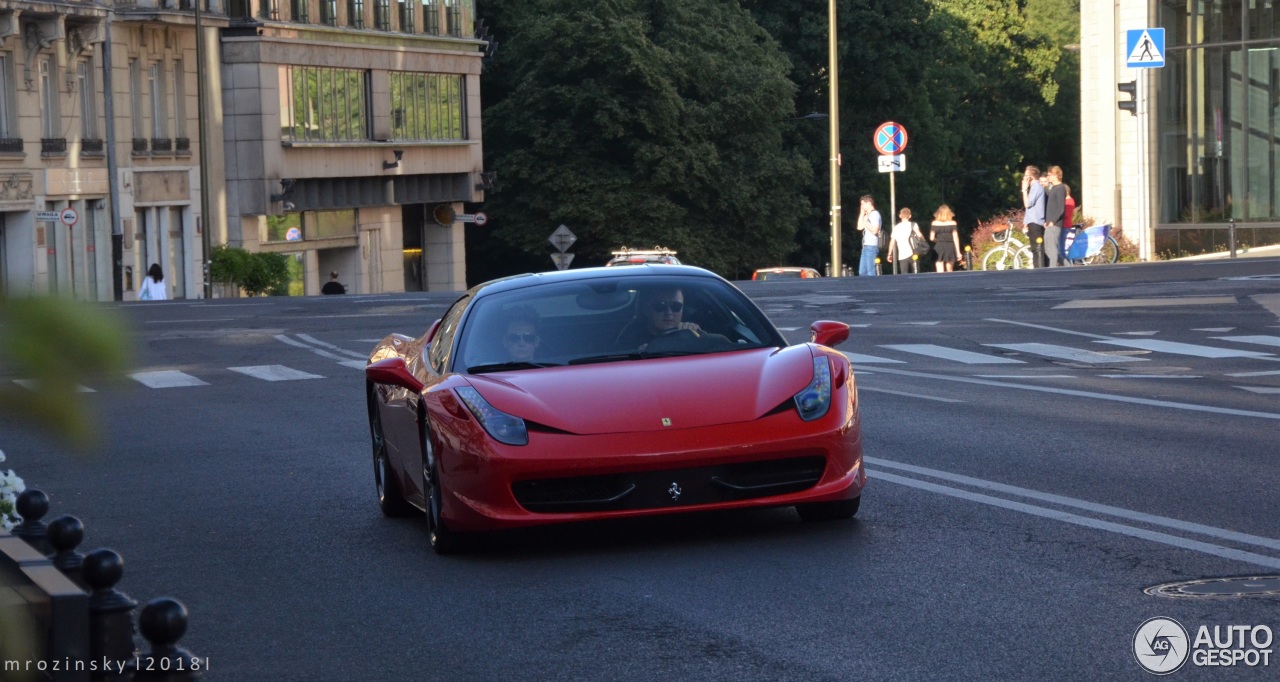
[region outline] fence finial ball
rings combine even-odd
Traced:
[[[37,489],[28,489],[18,495],[15,505],[15,509],[25,522],[37,523],[49,511],[49,499],[46,493]]]
[[[174,650],[176,644],[186,632],[188,625],[188,610],[179,600],[166,597],[151,599],[141,611],[138,622],[140,632],[152,644],[154,653]]]
[[[109,549],[99,549],[91,552],[86,556],[83,563],[82,574],[86,584],[95,590],[110,589],[119,582],[123,574],[123,559],[118,553]]]
[[[84,525],[79,519],[73,516],[62,516],[49,523],[47,533],[51,545],[58,551],[67,551],[76,549],[84,538]]]

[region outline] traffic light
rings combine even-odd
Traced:
[[[1119,109],[1128,111],[1135,116],[1137,115],[1137,104],[1136,97],[1137,83],[1135,79],[1132,81],[1119,83],[1117,86],[1119,92],[1124,93],[1129,95],[1131,99],[1118,101],[1118,105]]]

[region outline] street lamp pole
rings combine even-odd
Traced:
[[[194,0],[194,19],[196,39],[197,119],[199,156],[200,208],[201,215],[198,219],[201,231],[203,296],[206,300],[212,298],[212,283],[210,275],[212,242],[209,199],[209,177],[207,159],[209,151],[206,133],[206,110],[205,43],[202,18],[202,5],[208,0]]]
[[[841,209],[839,169],[840,164],[839,147],[838,84],[837,55],[836,0],[829,0],[829,66],[829,155],[831,238],[830,275],[837,278],[842,275],[841,244]]]

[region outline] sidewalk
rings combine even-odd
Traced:
[[[1280,257],[1280,244],[1276,245],[1271,245],[1255,247],[1246,249],[1242,247],[1237,249],[1237,258]],[[1221,252],[1203,254],[1174,259],[1170,260],[1184,261],[1226,259],[1230,259],[1230,251],[1223,251]]]

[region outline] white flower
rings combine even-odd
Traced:
[[[0,462],[4,462],[6,458],[4,454],[3,450],[0,450]]]

